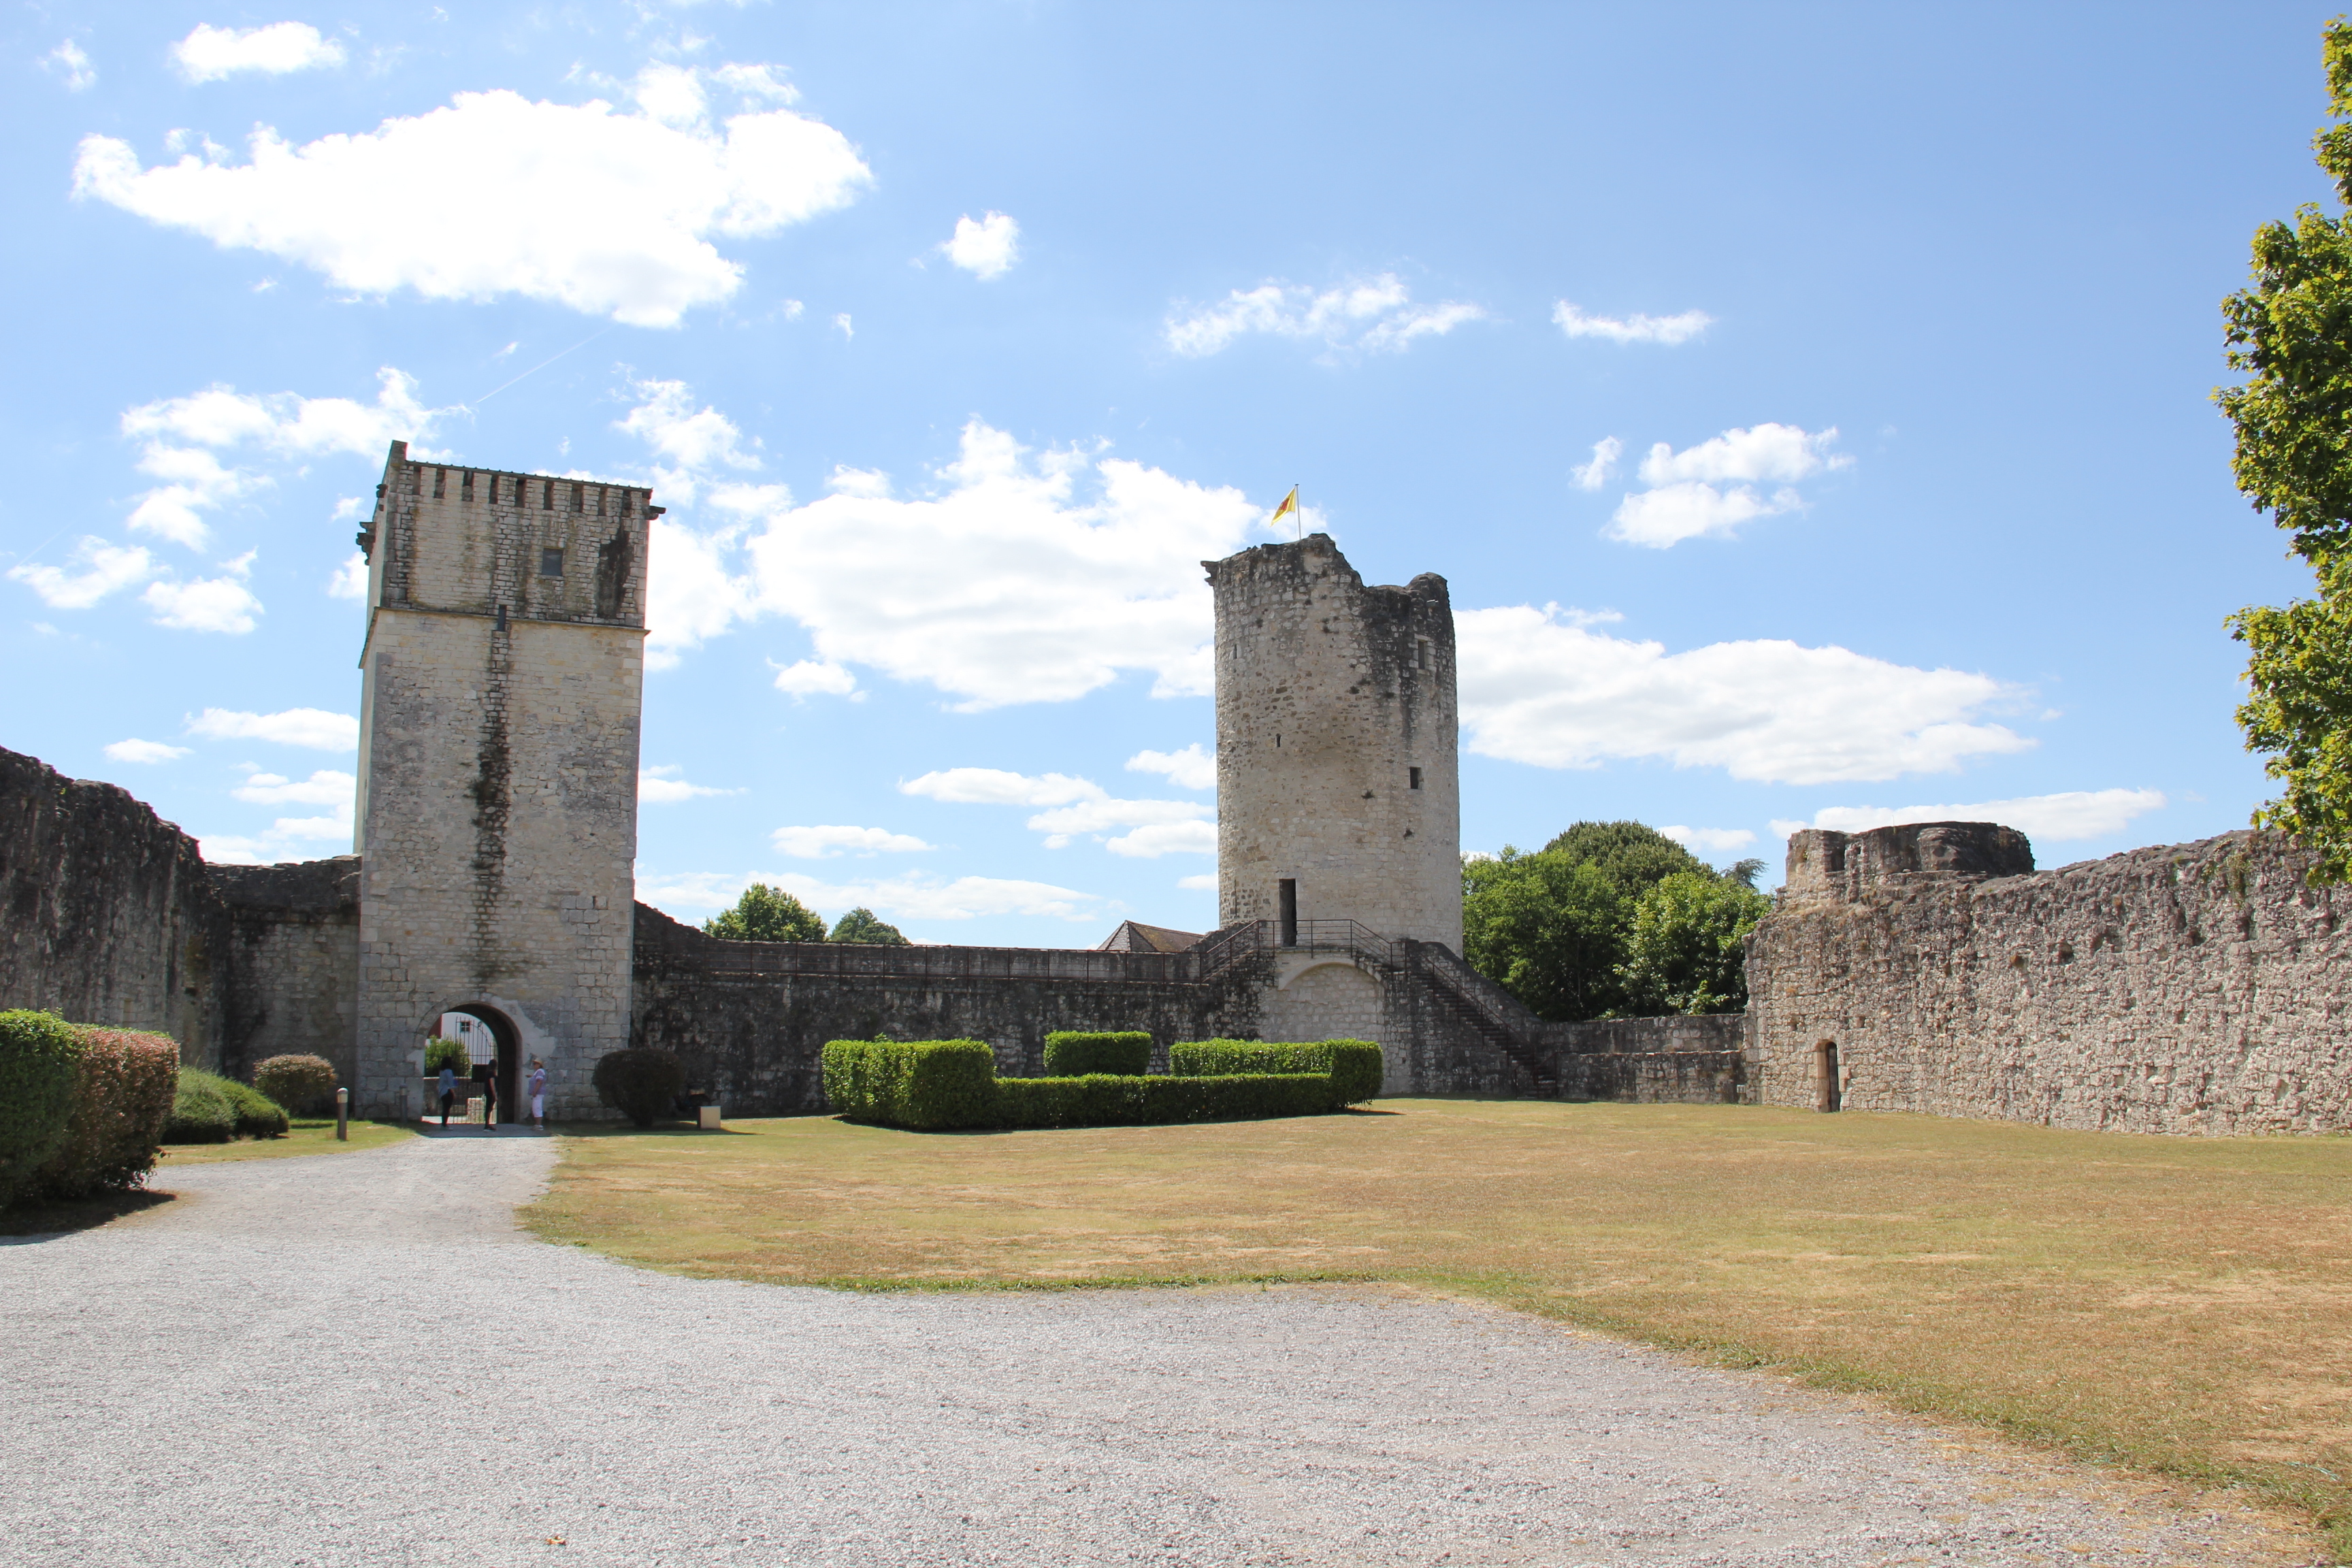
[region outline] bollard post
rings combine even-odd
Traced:
[[[336,1091],[337,1121],[335,1135],[338,1141],[348,1141],[349,1090],[347,1087],[339,1087]]]

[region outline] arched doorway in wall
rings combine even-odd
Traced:
[[[437,1027],[441,1037],[456,1039],[467,1047],[470,1064],[488,1068],[495,1086],[498,1121],[513,1121],[519,1119],[518,1091],[520,1087],[520,1033],[510,1018],[499,1010],[484,1004],[467,1002],[449,1006],[438,1016]]]
[[[1834,1041],[1822,1040],[1814,1047],[1814,1068],[1817,1110],[1826,1113],[1842,1110],[1842,1082],[1839,1047]]]

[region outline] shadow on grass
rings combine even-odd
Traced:
[[[9,1244],[27,1244],[92,1229],[120,1218],[151,1210],[175,1200],[173,1193],[142,1189],[70,1202],[29,1203],[0,1214],[0,1237]]]

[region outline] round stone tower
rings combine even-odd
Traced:
[[[1206,565],[1214,594],[1221,926],[1260,918],[1279,922],[1353,920],[1381,935],[1442,942],[1458,953],[1462,943],[1454,634],[1445,579],[1425,573],[1405,586],[1366,586],[1325,533],[1296,542],[1264,545]]]

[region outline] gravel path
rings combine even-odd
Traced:
[[[90,1232],[0,1244],[0,1321],[9,1367],[0,1447],[0,1563],[51,1565],[282,1564],[1479,1564],[2278,1563],[2289,1542],[2251,1515],[2185,1515],[2112,1484],[2019,1458],[1964,1451],[1947,1434],[1493,1310],[1365,1290],[1181,1290],[889,1297],[671,1279],[531,1240],[511,1223],[556,1157],[545,1140],[472,1135],[354,1153],[188,1167],[161,1181],[183,1200]]]

